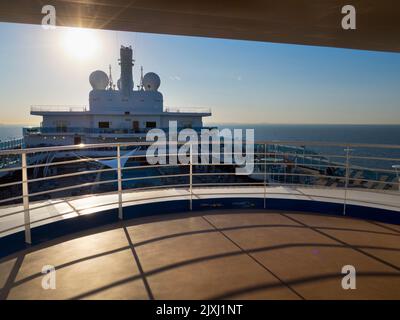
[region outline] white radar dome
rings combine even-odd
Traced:
[[[143,78],[143,85],[146,91],[157,91],[160,85],[160,78],[156,73],[150,72],[148,73],[146,73]]]
[[[106,73],[100,70],[95,70],[97,71],[92,72],[89,77],[89,81],[91,85],[94,90],[104,90],[107,86],[109,83],[109,79]]]

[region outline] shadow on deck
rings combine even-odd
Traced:
[[[212,211],[147,217],[118,222],[104,227],[91,229],[46,242],[0,260],[0,298],[5,299],[232,299],[236,298],[249,299],[400,299],[400,226],[341,217],[301,213],[242,209],[233,211]],[[42,285],[42,267],[50,264],[56,268],[56,290],[43,290]],[[344,265],[353,265],[357,272],[355,290],[344,290],[341,285],[343,275],[341,271]]]

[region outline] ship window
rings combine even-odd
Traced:
[[[55,121],[56,129],[57,132],[67,132],[67,122],[62,120],[57,120],[59,121]]]
[[[123,112],[126,114],[124,115],[129,115],[131,113],[128,111]]]
[[[138,131],[139,129],[139,121],[136,121],[136,120],[132,122],[132,124],[133,130]]]
[[[155,128],[156,126],[156,122],[154,121],[149,121],[147,122],[146,123],[146,128]]]
[[[108,128],[110,127],[110,123],[108,122],[99,122],[98,125],[99,128]]]

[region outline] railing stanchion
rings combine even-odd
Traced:
[[[268,145],[264,144],[264,210],[266,207],[266,181],[267,173],[266,175],[267,169],[267,162],[266,164],[267,156],[267,151],[266,151],[267,146]]]
[[[32,243],[31,238],[30,214],[29,203],[29,195],[28,182],[27,165],[26,154],[24,151],[21,155],[22,169],[22,192],[23,198],[24,214],[25,236],[25,241],[28,245]]]
[[[190,156],[189,160],[190,178],[189,184],[190,200],[190,208],[191,212],[193,208],[192,206],[193,198],[193,192],[192,188],[193,182],[193,165],[192,167],[193,159],[193,144],[190,144]]]
[[[345,150],[346,152],[346,156],[345,175],[345,185],[344,196],[343,215],[346,215],[347,197],[348,186],[349,182],[350,166],[349,160],[350,156],[350,151],[352,151],[353,150],[348,147],[347,146]]]
[[[121,221],[123,218],[122,197],[122,176],[121,163],[121,159],[120,144],[118,144],[117,147],[117,169],[118,189],[118,202],[119,206],[118,211],[118,217]]]
[[[398,185],[398,189],[400,192],[400,177],[399,173],[400,165],[392,165],[392,168],[394,168],[396,173],[396,176]]]

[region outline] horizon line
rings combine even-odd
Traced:
[[[251,122],[206,122],[202,124],[205,125],[311,125],[309,126],[318,125],[327,125],[325,126],[334,125],[341,125],[346,126],[346,125],[350,126],[351,125],[355,126],[359,125],[360,126],[364,125],[373,126],[383,125],[390,126],[399,126],[400,124],[400,123],[279,123],[281,122],[273,123]],[[12,123],[0,123],[0,126],[40,126],[40,124],[38,123],[16,123],[10,122]]]

